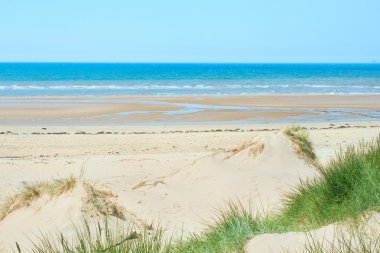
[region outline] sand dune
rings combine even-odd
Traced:
[[[223,208],[227,201],[238,199],[244,203],[250,203],[257,208],[272,211],[277,210],[281,205],[280,201],[283,195],[287,191],[301,179],[306,180],[317,176],[316,170],[295,155],[292,149],[292,144],[280,132],[270,134],[261,134],[253,137],[251,143],[257,142],[264,145],[262,152],[255,157],[251,154],[254,147],[246,146],[231,156],[231,149],[219,150],[208,153],[201,157],[190,162],[187,166],[176,168],[163,175],[160,170],[153,171],[145,180],[132,183],[133,187],[128,191],[120,191],[125,185],[125,180],[117,184],[109,180],[102,180],[103,183],[108,184],[120,194],[121,203],[130,208],[140,219],[157,221],[157,216],[161,224],[173,233],[186,232],[200,232],[204,227],[203,221],[207,221],[215,217],[215,210]],[[283,166],[289,163],[293,166]]]
[[[226,126],[217,126],[201,127],[191,126],[183,127],[175,126],[171,129],[149,128],[139,130],[143,134],[135,133],[135,128],[108,127],[104,134],[92,134],[100,132],[100,128],[59,128],[46,130],[26,128],[19,128],[1,136],[0,146],[1,150],[0,171],[3,175],[0,180],[1,201],[19,189],[21,185],[43,180],[47,181],[53,178],[63,178],[73,174],[80,182],[74,190],[52,198],[44,196],[35,201],[28,207],[13,212],[0,222],[0,242],[5,251],[9,251],[15,241],[28,245],[28,237],[43,232],[62,231],[69,234],[74,223],[78,223],[86,215],[95,221],[100,218],[85,206],[88,195],[82,182],[113,193],[111,200],[122,207],[126,222],[133,222],[141,226],[153,224],[164,227],[168,235],[178,236],[201,232],[215,217],[217,211],[223,208],[229,200],[239,200],[245,205],[251,204],[255,212],[275,212],[281,209],[283,196],[302,180],[309,180],[318,177],[317,169],[296,155],[292,142],[281,132],[282,124],[271,128],[260,126],[244,126],[239,128]],[[331,158],[338,147],[358,142],[362,138],[369,139],[378,135],[379,127],[372,127],[368,124],[358,128],[339,123],[333,127],[327,125],[310,125],[310,136],[315,144],[317,156],[323,163]],[[248,245],[264,245],[269,242],[287,237],[302,241],[303,236],[296,234],[282,235],[264,235],[263,239],[257,238]],[[43,131],[65,132],[68,134],[46,135]]]

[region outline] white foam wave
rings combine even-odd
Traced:
[[[177,92],[177,90],[190,93],[196,91],[195,93],[199,93],[200,90],[210,90],[210,93],[216,94],[219,93],[230,93],[234,92],[241,93],[265,93],[286,92],[290,93],[294,92],[319,93],[333,92],[354,93],[361,92],[366,93],[380,89],[380,85],[339,85],[333,84],[329,85],[323,84],[264,84],[251,84],[244,82],[241,84],[235,82],[233,83],[226,83],[220,82],[213,84],[169,84],[135,83],[115,84],[77,84],[79,83],[69,84],[20,84],[0,85],[0,90],[3,92],[9,90],[19,91],[38,90],[53,90],[57,92],[60,91],[79,90],[123,90],[127,91],[130,90],[134,93],[139,91],[144,92],[144,91],[151,92],[156,94],[161,91],[168,94]]]
[[[46,88],[42,86],[32,85],[13,85],[9,87],[11,88],[9,89],[16,90],[37,90],[35,89],[41,90]]]

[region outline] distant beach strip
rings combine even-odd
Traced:
[[[291,123],[322,122],[380,121],[380,94],[366,95],[283,95],[257,95],[219,96],[204,95],[170,96],[163,97],[157,96],[140,96],[82,97],[30,97],[26,98],[4,97],[0,100],[0,125],[79,125],[149,125],[172,124],[239,124],[262,123]]]

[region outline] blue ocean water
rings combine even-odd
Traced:
[[[380,64],[154,64],[82,63],[0,63],[0,96],[81,96],[86,95],[93,96],[116,95],[162,95],[195,94],[273,94],[279,93],[300,94],[343,94],[380,93]]]

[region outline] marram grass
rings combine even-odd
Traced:
[[[48,234],[40,236],[37,241],[33,243],[33,249],[24,249],[16,242],[16,252],[47,253],[93,253],[98,252],[117,253],[121,252],[146,253],[165,253],[167,248],[164,242],[162,230],[149,231],[147,230],[137,233],[132,226],[125,229],[121,225],[117,224],[110,225],[107,220],[92,226],[85,220],[81,226],[75,227],[75,232],[73,237],[67,237],[60,233],[56,235],[50,235]]]
[[[60,179],[54,180],[50,182],[41,182],[33,184],[29,184],[25,186],[22,190],[12,196],[8,197],[0,207],[0,221],[4,219],[7,215],[16,210],[25,207],[29,206],[31,202],[32,202],[40,197],[45,194],[51,197],[58,196],[74,188],[77,183],[77,179],[73,177],[71,177],[64,179]]]
[[[321,178],[312,182],[303,183],[298,187],[296,191],[288,196],[285,210],[283,211],[282,218],[288,221],[291,225],[301,226],[302,224],[314,227],[325,225],[332,222],[341,221],[345,219],[357,217],[365,212],[369,210],[380,211],[380,138],[374,141],[366,144],[362,143],[358,148],[349,147],[345,153],[338,155],[336,159],[331,161],[326,167],[321,169]]]
[[[309,134],[307,130],[304,128],[300,126],[291,126],[293,127],[289,127],[284,130],[285,135],[287,135],[294,144],[296,148],[297,153],[303,157],[307,161],[317,167],[321,167],[314,152],[313,146],[312,143],[309,138]]]

